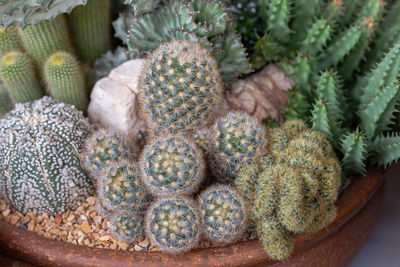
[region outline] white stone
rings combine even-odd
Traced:
[[[142,67],[145,61],[144,59],[135,59],[126,62],[111,71],[108,77],[113,80],[117,82],[121,83],[129,87],[135,94],[139,94],[138,86],[139,78]]]

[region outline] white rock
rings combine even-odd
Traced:
[[[142,67],[145,61],[144,59],[135,59],[126,62],[111,71],[108,77],[113,80],[126,85],[127,86],[136,94],[140,93],[139,92],[138,87],[139,77],[141,70]]]

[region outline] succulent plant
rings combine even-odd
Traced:
[[[147,212],[145,219],[146,234],[152,244],[156,245],[161,251],[172,254],[175,254],[189,251],[198,245],[202,231],[201,216],[199,213],[197,203],[187,197],[179,196],[180,197],[162,198],[152,204]]]
[[[148,205],[149,199],[147,190],[141,180],[135,162],[128,162],[125,158],[124,160],[109,162],[111,163],[105,165],[103,169],[99,174],[96,180],[96,186],[97,196],[101,202],[101,206],[110,211],[136,210],[137,211],[142,209]]]
[[[143,182],[148,188],[151,193],[156,196],[171,196],[183,194],[189,195],[195,193],[204,179],[205,175],[205,164],[202,151],[189,139],[180,135],[170,135],[164,136],[162,135],[150,141],[144,149],[139,163]]]
[[[219,118],[211,129],[209,135],[210,145],[209,149],[210,157],[210,164],[212,169],[218,180],[225,183],[228,182],[233,182],[240,168],[247,164],[256,160],[265,150],[267,143],[266,128],[257,120],[244,113],[236,112],[232,112],[223,117]]]
[[[33,101],[42,97],[43,93],[36,75],[34,67],[31,61],[23,52],[12,51],[5,54],[0,60],[0,77],[8,91],[9,94],[14,103],[23,103]]]
[[[247,228],[247,214],[244,200],[233,187],[224,185],[214,185],[203,191],[199,197],[200,210],[204,224],[204,229],[205,237],[216,244],[226,244],[235,242],[242,238]]]
[[[9,27],[6,31],[4,28],[0,27],[0,58],[4,54],[11,51],[17,50],[21,50],[22,46],[20,38],[18,32],[18,28],[16,27]]]
[[[31,211],[51,215],[61,214],[75,208],[93,192],[93,185],[84,170],[78,155],[83,152],[85,139],[89,133],[90,127],[88,120],[84,118],[82,112],[76,110],[73,106],[58,102],[49,97],[45,97],[32,103],[19,104],[0,121],[0,186],[6,201],[14,208],[24,214]]]
[[[218,65],[208,50],[198,43],[183,40],[179,41],[173,41],[163,44],[150,54],[147,59],[140,78],[139,86],[142,92],[141,97],[142,110],[145,112],[149,124],[156,135],[163,132],[178,133],[193,133],[198,129],[207,126],[218,111],[220,101],[222,97],[222,82],[219,74]]]
[[[85,62],[91,63],[97,58],[108,51],[111,47],[111,31],[110,27],[111,21],[111,0],[89,0],[85,6],[79,6],[73,9],[70,16],[71,28],[71,32],[74,37],[77,53],[81,59]]]
[[[0,118],[1,118],[7,113],[14,108],[14,105],[9,95],[7,90],[1,82],[0,83]]]
[[[47,90],[52,97],[57,100],[65,103],[74,105],[78,109],[86,112],[88,102],[84,79],[83,74],[82,74],[77,61],[69,52],[56,52],[47,59],[43,69],[45,81],[47,86]]]
[[[144,216],[142,212],[131,212],[124,210],[115,212],[111,217],[109,221],[111,233],[117,239],[127,243],[131,243],[137,241],[144,236]]]
[[[120,134],[111,129],[101,128],[93,133],[86,141],[86,149],[84,153],[83,158],[84,165],[90,176],[95,180],[97,176],[101,173],[106,166],[107,165],[114,162],[118,162],[124,159],[131,161],[131,158],[137,150],[135,146],[127,137]]]

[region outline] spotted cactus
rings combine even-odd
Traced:
[[[12,207],[24,214],[30,211],[52,215],[60,214],[75,208],[93,192],[93,186],[84,169],[78,155],[83,152],[85,139],[89,133],[90,127],[88,120],[84,118],[83,114],[72,106],[58,102],[49,97],[44,97],[32,103],[19,104],[0,121],[0,187],[6,200]]]
[[[184,194],[189,195],[195,193],[204,179],[205,175],[205,164],[202,151],[189,139],[180,135],[167,135],[158,137],[148,143],[143,152],[140,161],[140,167],[143,181],[153,195],[158,196],[173,196],[179,194]]]
[[[247,217],[245,204],[244,200],[234,188],[226,185],[215,185],[217,186],[212,186],[202,192],[199,198],[200,210],[204,224],[204,231],[206,238],[217,244],[227,244],[235,242],[242,238],[247,226]]]
[[[150,239],[152,244],[156,245],[160,250],[171,254],[175,254],[189,251],[194,248],[199,244],[200,236],[202,232],[201,217],[199,213],[197,203],[188,198],[180,196],[181,197],[159,199],[148,209],[146,217],[146,236]]]
[[[144,217],[143,213],[139,212],[135,212],[123,210],[114,213],[111,217],[109,221],[111,234],[117,239],[127,243],[131,243],[137,241],[144,236]]]

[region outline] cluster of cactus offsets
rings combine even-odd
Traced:
[[[44,76],[48,93],[54,98],[62,102],[69,104],[74,104],[76,108],[85,112],[88,105],[88,102],[84,78],[77,61],[69,52],[57,52],[48,58],[44,66]]]
[[[142,179],[152,194],[156,196],[173,196],[182,194],[189,195],[195,193],[198,189],[205,176],[205,164],[202,151],[189,139],[183,136],[177,135],[171,135],[165,136],[161,135],[149,143],[144,149],[139,163],[141,170]]]
[[[112,214],[109,221],[110,227],[111,232],[117,239],[127,243],[131,243],[136,241],[143,237],[144,231],[143,225],[144,225],[143,219],[143,214],[140,212],[136,212],[121,210],[123,211],[118,211]]]
[[[160,199],[151,205],[148,211],[145,219],[146,229],[146,234],[152,244],[156,245],[161,251],[173,254],[185,252],[189,251],[194,248],[199,244],[200,238],[202,231],[201,216],[199,212],[197,203],[187,197],[179,196],[178,197],[164,198]]]
[[[24,53],[16,51],[12,51],[5,54],[0,60],[0,78],[8,90],[10,96],[14,103],[23,103],[33,101],[38,99],[44,96],[36,76],[35,69],[31,61]]]
[[[253,165],[248,165],[241,170],[235,182],[237,188],[245,197],[251,207],[249,216],[257,226],[257,232],[268,253],[273,259],[282,260],[290,256],[293,245],[291,239],[291,233],[305,233],[318,231],[333,221],[336,216],[336,209],[334,203],[337,199],[342,177],[340,164],[334,152],[327,139],[323,134],[307,129],[304,123],[295,120],[286,122],[279,128],[271,130],[270,137],[270,154],[264,157]]]
[[[153,129],[155,135],[162,133],[193,133],[200,128],[207,127],[209,122],[217,115],[222,97],[223,89],[222,82],[217,63],[209,51],[198,43],[184,40],[178,41],[175,40],[168,43],[162,44],[148,56],[140,78],[141,100],[142,109],[147,116],[148,123]]]
[[[267,147],[267,129],[256,119],[251,117],[247,114],[239,112],[230,112],[224,117],[218,118],[213,127],[211,128],[209,136],[210,144],[209,148],[210,158],[210,166],[215,175],[220,182],[227,183],[233,182],[240,168],[260,157]]]
[[[226,244],[235,242],[241,238],[246,230],[247,226],[247,216],[245,204],[245,201],[233,187],[224,185],[215,185],[217,186],[212,186],[203,191],[199,197],[200,210],[204,224],[204,231],[206,238],[215,243],[216,244]]]
[[[0,186],[2,194],[11,207],[24,214],[30,211],[54,216],[75,208],[93,192],[93,186],[84,169],[78,155],[83,152],[85,140],[90,130],[90,126],[88,120],[84,118],[83,114],[70,105],[58,102],[49,97],[45,97],[32,103],[19,104],[0,121]]]

